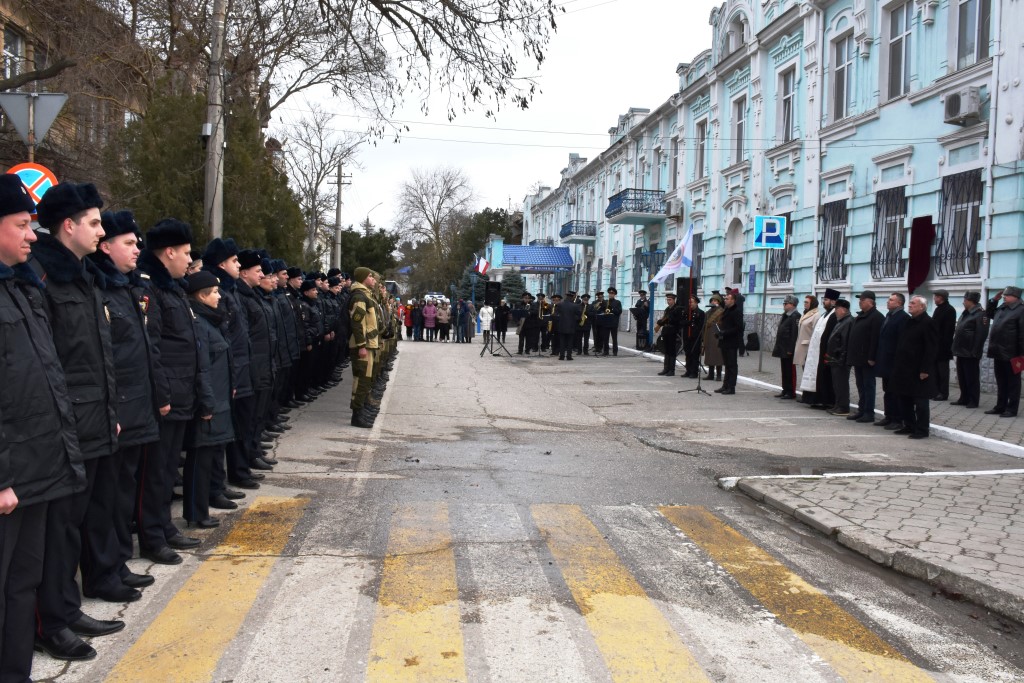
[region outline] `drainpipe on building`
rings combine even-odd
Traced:
[[[819,226],[821,206],[820,187],[820,177],[823,169],[822,156],[822,142],[821,135],[822,123],[827,113],[827,97],[824,86],[824,56],[826,52],[826,47],[824,43],[824,10],[818,7],[815,11],[818,15],[818,32],[817,39],[819,47],[818,54],[818,71],[819,103],[820,107],[817,128],[815,132],[817,140],[817,175],[813,190],[815,207],[813,233],[813,274],[811,291],[814,292],[814,286],[817,281],[817,263],[819,239]]]
[[[994,195],[994,170],[996,163],[996,133],[999,123],[996,117],[998,110],[999,76],[1002,54],[1001,2],[994,2],[992,24],[996,28],[995,35],[996,44],[993,53],[993,64],[989,90],[990,94],[990,123],[988,136],[989,156],[989,162],[986,169],[988,196],[985,221],[985,233],[981,288],[984,301],[988,301],[987,288],[991,270],[991,261],[990,244],[992,239],[993,229]]]

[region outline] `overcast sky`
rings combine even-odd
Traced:
[[[476,209],[517,207],[537,180],[555,187],[572,151],[590,159],[608,146],[607,130],[631,107],[654,109],[677,91],[676,67],[711,46],[710,10],[720,3],[707,0],[567,0],[537,80],[541,90],[528,110],[502,109],[494,120],[474,112],[448,123],[442,106],[434,108],[427,118],[420,112],[417,98],[412,98],[396,117],[411,128],[397,144],[387,140],[361,146],[356,158],[360,168],[352,168],[351,184],[343,190],[342,225],[359,225],[368,215],[376,226],[392,228],[398,191],[413,169],[450,165],[464,170],[477,194]],[[365,130],[367,121],[354,117],[342,103],[321,98],[321,106],[337,115],[334,124],[338,130]],[[309,103],[298,98],[285,103],[281,118],[300,117]]]

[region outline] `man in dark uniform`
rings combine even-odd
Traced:
[[[315,280],[307,279],[302,282],[299,289],[305,330],[305,337],[307,352],[304,368],[305,376],[303,381],[309,393],[315,398],[322,392],[316,385],[319,369],[317,365],[322,354],[321,348],[325,340],[324,328],[320,308],[317,303],[318,291]]]
[[[561,338],[557,329],[555,318],[557,315],[557,309],[562,305],[563,301],[562,295],[557,293],[552,295],[551,310],[551,315],[544,328],[548,332],[549,341],[550,355],[554,356],[559,354]]]
[[[682,347],[685,355],[686,371],[684,377],[697,378],[700,371],[700,358],[703,347],[703,334],[705,319],[704,311],[700,307],[700,300],[695,294],[689,297],[689,307],[685,317],[685,321],[682,332]]]
[[[648,322],[650,310],[646,290],[638,290],[639,298],[634,307],[629,310],[636,324],[636,346],[638,350],[647,350],[648,344]]]
[[[549,329],[549,324],[553,311],[553,305],[549,302],[545,300],[545,293],[539,292],[537,296],[538,315],[541,324],[539,328],[540,336],[540,344],[539,351],[544,352],[548,351],[550,346],[551,336]]]
[[[581,322],[578,329],[576,337],[575,349],[578,354],[589,355],[590,347],[590,338],[592,327],[592,322],[589,314],[590,298],[590,294],[584,294],[579,297],[581,310]]]
[[[281,364],[286,369],[281,374],[277,389],[278,400],[283,409],[291,409],[300,405],[293,401],[294,376],[297,372],[299,362],[301,355],[301,346],[295,318],[295,311],[288,293],[288,283],[287,264],[282,260],[272,260],[271,266],[277,279],[276,287],[273,291],[274,302],[280,316],[279,321],[279,337],[283,337],[285,349],[289,361],[287,365]]]
[[[295,266],[287,268],[287,297],[293,311],[297,337],[300,350],[299,362],[293,366],[293,391],[294,399],[298,404],[303,405],[313,399],[308,380],[312,358],[313,346],[307,338],[307,328],[309,312],[309,305],[303,306],[302,302],[304,298],[300,289],[304,280],[302,270]]]
[[[559,360],[573,360],[572,352],[577,331],[582,313],[580,305],[576,302],[575,292],[569,292],[568,297],[557,306],[554,313],[553,325],[558,337]]]
[[[592,322],[594,337],[594,355],[597,356],[607,355],[607,349],[609,336],[608,327],[606,320],[609,313],[606,301],[604,297],[604,292],[599,290],[595,293],[595,297],[594,301],[591,305],[590,317]]]
[[[949,388],[950,363],[953,359],[952,344],[957,322],[957,314],[955,308],[948,302],[949,292],[943,289],[934,291],[933,300],[935,308],[931,317],[931,321],[936,333],[937,341],[935,376],[937,387],[937,393],[931,400],[942,401],[948,400]]]
[[[139,256],[138,267],[144,288],[143,303],[147,316],[147,329],[154,350],[152,371],[156,390],[156,405],[160,407],[160,439],[157,447],[146,449],[142,457],[140,487],[136,515],[139,543],[142,556],[160,564],[179,564],[183,559],[171,549],[185,549],[199,546],[198,539],[185,537],[171,521],[171,501],[186,429],[195,414],[210,415],[214,409],[212,405],[200,405],[199,396],[208,396],[211,392],[198,390],[206,380],[201,376],[194,318],[185,292],[179,284],[190,263],[192,233],[189,225],[175,219],[163,219],[145,235],[146,247]]]
[[[85,486],[85,472],[79,447],[72,404],[42,300],[42,282],[26,262],[36,236],[32,231],[31,212],[36,208],[17,175],[0,175],[0,352],[4,356],[0,368],[0,450],[0,614],[0,681],[30,681],[35,629],[36,590],[42,579],[47,511],[55,502],[69,498]],[[67,640],[77,640],[75,654],[90,658],[96,652],[71,632]]]
[[[141,233],[130,211],[103,212],[102,223],[105,234],[98,250],[88,257],[98,270],[97,284],[101,291],[104,305],[110,313],[114,363],[118,399],[117,418],[119,427],[116,477],[96,479],[93,497],[105,503],[89,509],[86,524],[93,528],[91,551],[82,555],[81,570],[83,594],[113,602],[129,602],[141,598],[138,588],[154,583],[153,576],[131,573],[126,564],[133,554],[133,540],[130,528],[137,494],[139,465],[143,450],[156,446],[159,440],[159,416],[154,404],[151,365],[152,352],[141,305],[142,293],[135,268],[140,251]]]
[[[623,310],[621,302],[617,298],[617,289],[614,287],[609,287],[607,291],[608,295],[607,308],[612,317],[611,323],[608,329],[611,345],[612,355],[617,357],[618,347],[618,342],[617,340],[620,322]],[[603,355],[608,356],[608,344],[606,340]]]
[[[660,331],[664,349],[664,368],[658,374],[662,376],[674,376],[679,342],[679,336],[684,324],[683,312],[677,304],[677,296],[670,292],[666,294],[667,306],[663,315],[656,323],[656,331]]]
[[[248,249],[238,252],[239,276],[235,286],[241,311],[245,318],[245,326],[248,331],[250,347],[249,382],[253,392],[252,411],[239,412],[235,421],[236,431],[236,443],[248,463],[242,478],[251,478],[251,469],[266,470],[276,464],[265,460],[260,449],[260,436],[266,425],[265,419],[274,382],[273,371],[275,363],[271,347],[271,328],[274,323],[256,291],[263,277],[262,260],[256,250]],[[223,499],[224,489],[214,490],[211,486],[210,495],[211,503],[230,508]]]

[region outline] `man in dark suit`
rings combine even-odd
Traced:
[[[784,301],[784,312],[781,317],[777,331],[775,344],[772,355],[780,359],[782,391],[774,397],[782,399],[795,399],[795,370],[793,362],[797,342],[800,314],[797,310],[798,300],[794,295],[787,295]]]
[[[714,391],[726,395],[734,395],[738,374],[738,350],[742,346],[743,324],[742,314],[737,305],[737,297],[731,292],[725,295],[725,309],[719,322],[717,335],[724,359],[725,374],[722,386]]]
[[[935,390],[934,367],[936,355],[936,334],[927,312],[927,300],[921,296],[913,296],[909,305],[910,319],[904,326],[897,343],[891,382],[895,391],[900,397],[904,426],[893,433],[906,435],[913,439],[921,439],[929,437],[930,408],[928,403]]]
[[[576,300],[575,292],[569,292],[567,297],[555,307],[553,315],[553,331],[557,336],[557,341],[559,353],[559,360],[573,360],[572,352],[582,313],[581,306]]]
[[[858,407],[846,419],[862,423],[874,423],[874,418],[876,391],[876,373],[878,342],[881,328],[885,317],[877,310],[875,292],[865,289],[858,297],[860,310],[853,322],[853,326],[850,333],[846,363],[854,369],[856,383],[858,394]]]
[[[656,331],[660,330],[664,348],[664,368],[658,374],[664,376],[674,376],[676,363],[679,336],[684,324],[683,312],[677,304],[677,296],[669,291],[666,295],[667,307],[663,315],[656,323]]]
[[[952,347],[953,337],[956,329],[957,317],[955,308],[948,302],[949,294],[948,290],[940,289],[933,292],[933,300],[935,307],[931,319],[937,338],[937,349],[935,373],[937,388],[937,392],[932,400],[943,401],[948,400],[949,388],[950,362],[953,358]]]
[[[682,346],[685,356],[686,370],[685,377],[692,378],[698,378],[700,369],[700,357],[703,345],[703,334],[705,319],[705,315],[700,306],[700,299],[695,295],[690,295],[688,302],[688,310],[683,313],[684,321],[681,332]]]

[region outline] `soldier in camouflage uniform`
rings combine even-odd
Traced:
[[[377,313],[378,307],[374,299],[373,290],[376,282],[369,268],[362,267],[355,269],[354,280],[350,292],[349,310],[351,325],[349,344],[350,355],[353,377],[353,392],[350,406],[353,412],[351,422],[353,426],[364,428],[372,428],[372,417],[367,410],[368,398],[373,385],[376,355],[379,347],[380,332]]]

